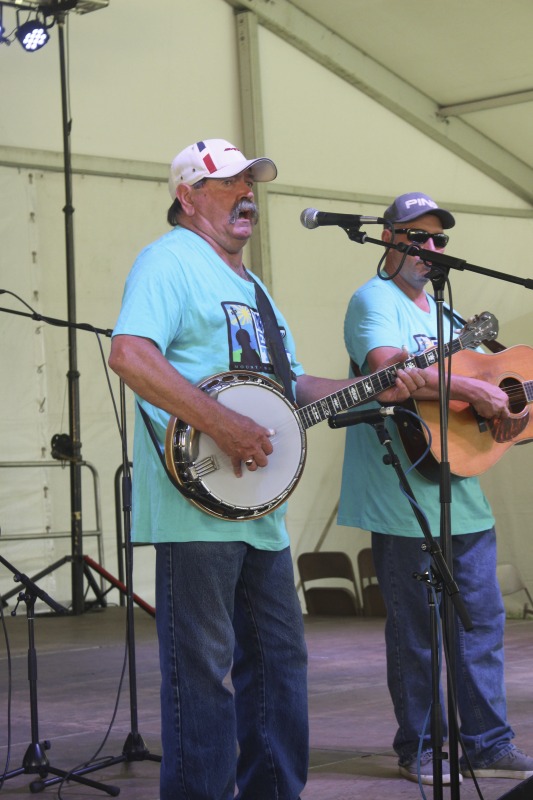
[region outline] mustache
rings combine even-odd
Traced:
[[[237,221],[241,213],[250,213],[253,224],[257,223],[259,216],[258,208],[255,203],[247,199],[241,199],[234,207],[229,217],[229,221],[232,225]]]

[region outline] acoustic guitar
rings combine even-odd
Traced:
[[[452,375],[475,377],[500,387],[508,396],[511,415],[508,419],[487,419],[480,417],[468,403],[455,400],[450,401],[448,420],[448,457],[451,473],[459,477],[469,477],[481,474],[495,464],[512,446],[533,440],[533,421],[530,414],[529,406],[533,401],[533,348],[525,345],[518,345],[493,354],[486,354],[462,349],[452,357]],[[434,401],[416,401],[411,398],[403,405],[418,414],[428,426],[432,437],[431,450],[416,468],[428,480],[438,481],[441,453],[439,404]],[[409,415],[402,415],[397,425],[406,452],[413,464],[424,453],[429,441],[428,433],[420,423]]]

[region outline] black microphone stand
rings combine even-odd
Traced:
[[[441,458],[439,466],[440,506],[440,540],[444,560],[451,572],[453,560],[453,550],[451,530],[451,504],[452,500],[450,464],[448,458],[448,406],[446,400],[446,373],[445,366],[443,308],[444,298],[443,291],[448,271],[433,266],[428,275],[432,283],[437,309],[437,341],[439,397]],[[449,597],[445,594],[443,598],[442,610],[443,616],[443,632],[447,656],[448,711],[449,722],[449,757],[451,781],[451,800],[457,800],[460,796],[459,739],[458,728],[455,722],[457,718],[456,688],[457,676],[457,662],[455,628],[455,618]],[[469,628],[463,620],[463,625],[466,631],[472,630],[472,625],[469,619]]]
[[[138,729],[135,644],[133,602],[137,602],[151,614],[153,610],[133,593],[133,552],[131,540],[131,479],[127,449],[125,394],[124,383],[120,381],[120,401],[123,465],[122,494],[125,541],[126,587],[107,572],[105,578],[126,594],[127,618],[127,639],[129,674],[130,708],[131,729],[120,756],[107,759],[104,764],[92,764],[68,773],[68,777],[100,789],[101,785],[78,776],[125,761],[137,761],[146,760],[161,761],[161,756],[150,754]],[[6,312],[63,327],[72,327],[108,336],[112,335],[112,329],[100,329],[85,323],[73,323],[60,319],[44,316],[35,312],[29,313],[0,307],[0,312]],[[41,776],[41,780],[34,781],[31,786],[32,792],[37,792],[64,779],[63,774],[51,769],[46,770],[35,769]],[[102,573],[102,567],[87,557],[82,555],[84,564]],[[68,556],[34,577],[38,579],[69,559]],[[37,596],[44,598],[45,593],[24,576],[22,576],[34,586]],[[61,776],[45,780],[46,772]],[[54,602],[54,606],[60,608],[62,613],[68,613],[66,609]],[[11,293],[6,290],[0,290],[0,293]],[[119,794],[119,790],[109,793]]]
[[[121,430],[123,462],[122,495],[122,504],[125,538],[126,590],[127,624],[127,640],[129,675],[130,711],[130,731],[125,741],[121,755],[105,759],[104,765],[94,764],[73,771],[72,775],[76,776],[124,762],[151,760],[157,762],[161,762],[161,756],[150,753],[138,728],[137,686],[134,627],[133,560],[133,549],[131,539],[131,478],[127,447],[125,392],[124,384],[121,379],[120,386]],[[34,782],[33,786],[39,786],[39,790],[59,782],[58,778]]]
[[[136,670],[134,624],[133,564],[133,548],[131,537],[132,488],[130,464],[127,449],[125,385],[120,379],[120,394],[122,449],[122,504],[125,542],[124,540],[127,594],[126,594],[129,672],[131,729],[124,745],[122,755],[112,760],[111,763],[119,763],[123,761],[137,761],[150,760],[161,763],[161,756],[151,754],[145,744],[138,727],[137,700],[136,687],[137,683]]]
[[[89,567],[100,573],[126,596],[127,618],[127,641],[129,676],[130,710],[131,728],[120,756],[108,758],[104,762],[86,765],[69,773],[64,773],[51,769],[36,768],[31,771],[40,775],[40,779],[33,781],[30,787],[32,792],[42,791],[45,787],[58,783],[67,777],[100,789],[103,785],[81,778],[81,775],[119,763],[146,760],[161,761],[161,756],[151,754],[145,744],[138,728],[135,642],[133,605],[135,601],[154,616],[153,609],[133,592],[133,550],[131,540],[131,478],[127,447],[125,393],[124,384],[120,380],[120,422],[123,460],[122,499],[123,523],[125,535],[125,545],[126,581],[125,585],[105,570],[96,562],[82,554],[83,563],[89,580]],[[10,313],[61,327],[71,327],[111,337],[112,329],[100,329],[86,323],[73,323],[65,320],[44,316],[36,312],[29,313],[0,307],[0,312]],[[21,576],[34,588],[35,595],[46,601],[56,612],[69,613],[66,609],[53,601],[26,576]],[[69,560],[68,555],[37,575],[32,580],[37,580]],[[41,747],[38,757],[28,757],[28,763],[38,763],[43,756]],[[109,794],[118,794],[120,790],[112,786]],[[88,580],[93,589],[97,592],[96,581]],[[47,773],[51,773],[59,777],[46,779]],[[0,289],[0,293],[13,294],[7,290]],[[7,593],[2,599],[10,597],[12,593]],[[96,593],[99,600],[103,593]],[[23,770],[11,774],[18,774]]]
[[[28,647],[28,677],[30,689],[31,742],[28,746],[22,761],[22,766],[0,777],[0,783],[22,774],[37,774],[42,778],[51,773],[56,776],[55,782],[72,780],[90,787],[103,791],[112,796],[118,796],[120,788],[89,780],[51,765],[45,751],[51,747],[49,740],[40,741],[38,721],[37,674],[37,657],[35,645],[34,626],[34,608],[37,597],[43,601],[57,614],[67,613],[67,609],[58,603],[42,590],[25,575],[19,571],[0,555],[0,562],[12,572],[15,581],[23,584],[25,588],[18,596],[18,601],[26,603],[29,646]],[[39,791],[32,782],[31,791]],[[17,606],[10,614],[16,616]]]
[[[381,444],[388,450],[383,459],[385,464],[393,466],[398,476],[401,487],[408,498],[425,540],[421,548],[427,551],[434,564],[425,574],[414,573],[413,578],[426,584],[430,616],[431,672],[432,701],[431,708],[431,733],[433,776],[433,800],[443,800],[442,762],[447,756],[443,751],[443,717],[440,699],[440,681],[438,631],[438,613],[434,598],[436,594],[441,592],[443,583],[446,590],[445,596],[454,606],[466,630],[471,630],[472,626],[465,606],[442,551],[432,535],[426,518],[420,509],[398,457],[392,446],[392,441],[385,424],[385,419],[377,420],[374,412],[368,412],[368,420],[364,420],[364,411],[358,421],[351,421],[349,413],[335,415],[329,419],[328,424],[335,429],[365,422],[373,427]],[[451,741],[451,731],[455,728],[454,719],[449,726],[449,744]]]
[[[360,230],[360,223],[348,226],[342,226],[351,241],[362,244],[369,242],[388,249],[394,249],[408,255],[416,255],[431,268],[428,277],[433,283],[437,310],[437,326],[438,336],[437,345],[441,456],[439,480],[441,509],[440,524],[440,539],[442,546],[443,561],[450,576],[452,575],[451,496],[450,465],[448,459],[447,419],[448,413],[446,398],[445,347],[443,329],[443,288],[450,269],[466,270],[520,285],[533,290],[533,279],[526,279],[470,264],[466,260],[450,256],[437,251],[424,249],[412,244],[387,242],[369,237]],[[449,738],[451,786],[450,800],[460,800],[460,779],[458,745],[458,731],[453,723],[457,719],[456,706],[456,675],[455,622],[449,591],[443,596],[443,633],[446,644],[448,698]],[[466,625],[463,619],[463,624],[466,630],[471,630]]]

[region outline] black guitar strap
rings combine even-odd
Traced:
[[[287,355],[276,317],[268,297],[258,282],[254,280],[253,276],[248,273],[255,286],[257,309],[260,315],[263,325],[267,346],[271,357],[275,372],[278,377],[282,382],[286,396],[291,402],[296,403],[292,389],[292,378]]]
[[[492,340],[483,340],[482,343],[485,347],[493,353],[501,352],[506,349],[506,346],[494,339]],[[460,323],[463,327],[467,325],[467,321],[462,318],[456,311],[452,312],[453,319]],[[448,312],[451,312],[449,307],[446,303],[445,307]]]
[[[358,364],[352,359],[350,357],[350,364],[355,377],[362,377],[362,373],[360,369]]]

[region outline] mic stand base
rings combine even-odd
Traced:
[[[151,615],[155,617],[155,610],[133,593],[133,548],[131,540],[131,481],[126,446],[126,417],[125,388],[121,379],[120,385],[122,445],[123,451],[122,505],[125,536],[125,554],[126,570],[125,585],[101,568],[99,570],[104,577],[126,595],[127,631],[127,645],[129,670],[130,718],[131,728],[123,746],[122,755],[106,759],[105,764],[95,764],[75,771],[76,776],[92,771],[121,763],[148,760],[161,763],[162,757],[150,753],[138,729],[135,635],[133,607],[134,600]],[[36,782],[39,788],[31,791],[37,791],[59,782],[57,778]]]
[[[85,602],[85,610],[89,610],[97,605],[103,608],[107,607],[107,602],[105,598],[107,592],[102,590],[91,573],[90,568],[96,569],[99,565],[87,556],[82,556],[82,569],[89,585],[95,595],[95,600]],[[71,564],[74,556],[66,555],[35,575],[31,576],[31,581],[36,583],[42,578],[51,573],[57,570],[66,564]],[[17,594],[20,589],[14,588],[0,597],[3,608],[8,606],[7,600]]]
[[[26,576],[18,572],[4,559],[0,557],[2,563],[9,567],[15,576],[15,580],[21,580],[25,585],[25,591],[20,592],[18,599],[26,604],[29,642],[28,649],[28,676],[30,687],[30,707],[32,740],[25,753],[21,767],[5,774],[0,777],[0,788],[5,781],[22,774],[38,774],[43,780],[49,773],[55,776],[53,782],[74,781],[104,792],[112,796],[116,796],[121,792],[119,788],[90,780],[79,776],[66,770],[57,769],[49,763],[45,751],[51,748],[49,740],[40,741],[38,726],[37,673],[37,656],[35,647],[34,626],[34,606],[38,596],[43,600],[46,596]],[[37,792],[44,788],[45,783],[41,780],[31,782],[30,787],[31,792]],[[11,614],[15,616],[16,608]],[[50,602],[56,605],[55,600]]]

